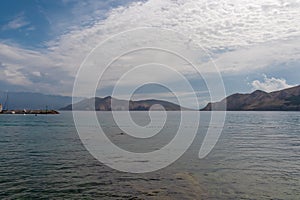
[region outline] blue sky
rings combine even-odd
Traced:
[[[13,0],[2,2],[0,10],[0,73],[0,90],[21,91],[32,91],[53,94],[72,95],[73,84],[80,65],[91,50],[98,44],[108,38],[120,32],[142,27],[169,29],[179,32],[191,41],[207,50],[222,74],[227,94],[238,92],[250,92],[256,89],[271,91],[293,86],[299,84],[300,65],[300,2],[292,0],[253,0],[232,1],[228,0],[167,0],[163,1],[155,0],[141,1],[119,0],[97,1],[87,0],[83,1],[65,0],[35,0],[22,1]],[[197,92],[201,93],[204,87],[198,77],[188,78]],[[99,91],[102,96],[109,94],[111,86],[108,81]],[[130,63],[120,61],[119,66],[114,68],[121,74],[126,72],[122,66]],[[190,71],[178,65],[179,72],[188,75]],[[135,60],[143,61],[143,55],[136,55]],[[209,69],[209,63],[198,63],[203,67]],[[157,93],[154,88],[153,97],[158,98]],[[147,93],[146,97],[150,97],[151,93],[148,88]],[[107,79],[117,78],[108,74]],[[207,99],[201,103],[207,103]],[[140,35],[136,37],[144,37]]]
[[[26,1],[12,0],[10,1],[3,1],[1,4],[1,11],[0,15],[2,28],[0,35],[2,41],[9,43],[16,43],[27,48],[43,48],[45,42],[57,37],[61,34],[65,33],[73,26],[78,26],[85,27],[94,22],[90,19],[84,20],[79,19],[81,14],[83,16],[89,14],[89,11],[94,9],[91,1],[83,1],[79,4],[77,1],[67,0],[66,1],[56,0],[51,1],[47,0],[30,0]],[[123,0],[119,1],[113,0],[108,1],[98,1],[98,5],[102,7],[96,8],[100,11],[96,18],[99,20],[104,19],[106,12],[115,7],[117,7],[128,3],[130,1]],[[77,12],[80,6],[84,7]]]

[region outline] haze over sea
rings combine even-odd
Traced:
[[[224,129],[219,141],[211,153],[206,158],[199,160],[198,155],[199,149],[208,126],[209,112],[201,112],[201,122],[195,141],[186,153],[178,160],[170,166],[159,171],[143,174],[137,174],[123,173],[109,168],[92,157],[82,144],[76,131],[71,112],[63,112],[58,116],[47,115],[41,116],[21,115],[0,115],[0,199],[28,199],[32,198],[53,199],[90,199],[94,198],[113,199],[253,199],[300,199],[300,112],[227,112],[227,117]],[[177,129],[180,112],[168,112],[168,117],[165,128],[159,134],[148,140],[139,141],[133,139],[126,135],[121,135],[119,129],[114,123],[109,112],[98,112],[99,121],[103,126],[108,137],[122,148],[138,152],[146,152],[163,146],[173,137]],[[149,121],[148,112],[132,112],[132,117],[138,125],[146,125]],[[92,112],[82,112],[82,117],[88,120]]]

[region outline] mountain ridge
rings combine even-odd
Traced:
[[[218,102],[210,102],[203,108],[199,110],[203,111],[220,110],[225,110],[225,106],[227,111],[300,111],[300,85],[277,91],[269,92],[269,93],[261,90],[257,90],[251,93],[243,94],[237,93],[233,94]]]
[[[165,109],[167,111],[192,110],[180,106],[174,103],[162,100],[151,99],[132,101],[131,99],[130,101],[117,99],[110,96],[103,97],[105,98],[95,97],[85,99],[77,103],[68,105],[68,106],[61,108],[60,110],[66,111],[70,110],[91,111],[110,111],[112,110],[112,106],[111,106],[113,103],[113,110],[121,111],[123,111],[128,110],[128,103],[129,105],[129,110],[131,111],[147,111],[151,109],[152,110],[161,110]]]

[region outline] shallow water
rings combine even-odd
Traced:
[[[242,199],[300,199],[300,112],[228,112],[224,130],[217,144],[211,153],[205,158],[200,160],[197,155],[205,133],[208,126],[209,112],[201,113],[201,124],[196,137],[191,147],[181,158],[171,165],[159,171],[143,174],[135,174],[119,172],[104,165],[92,157],[82,144],[74,126],[71,112],[64,112],[59,115],[36,116],[26,115],[0,115],[0,199],[7,199],[47,198],[56,199],[100,199]],[[108,112],[98,113],[100,122],[109,138],[119,146],[130,151],[139,152],[148,152],[160,148],[166,144],[173,138],[178,127],[180,112],[169,112],[165,128],[156,136],[150,139],[138,140],[125,135],[120,135],[121,130],[116,126]],[[132,116],[137,124],[142,125],[149,123],[149,117],[147,112],[133,112]],[[88,120],[91,113],[82,111],[82,117]]]

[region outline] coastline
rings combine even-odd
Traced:
[[[3,114],[26,114],[24,115],[29,114],[35,114],[33,115],[41,114],[45,115],[46,114],[60,114],[58,111],[54,110],[6,110],[1,112],[0,111],[0,115]]]

